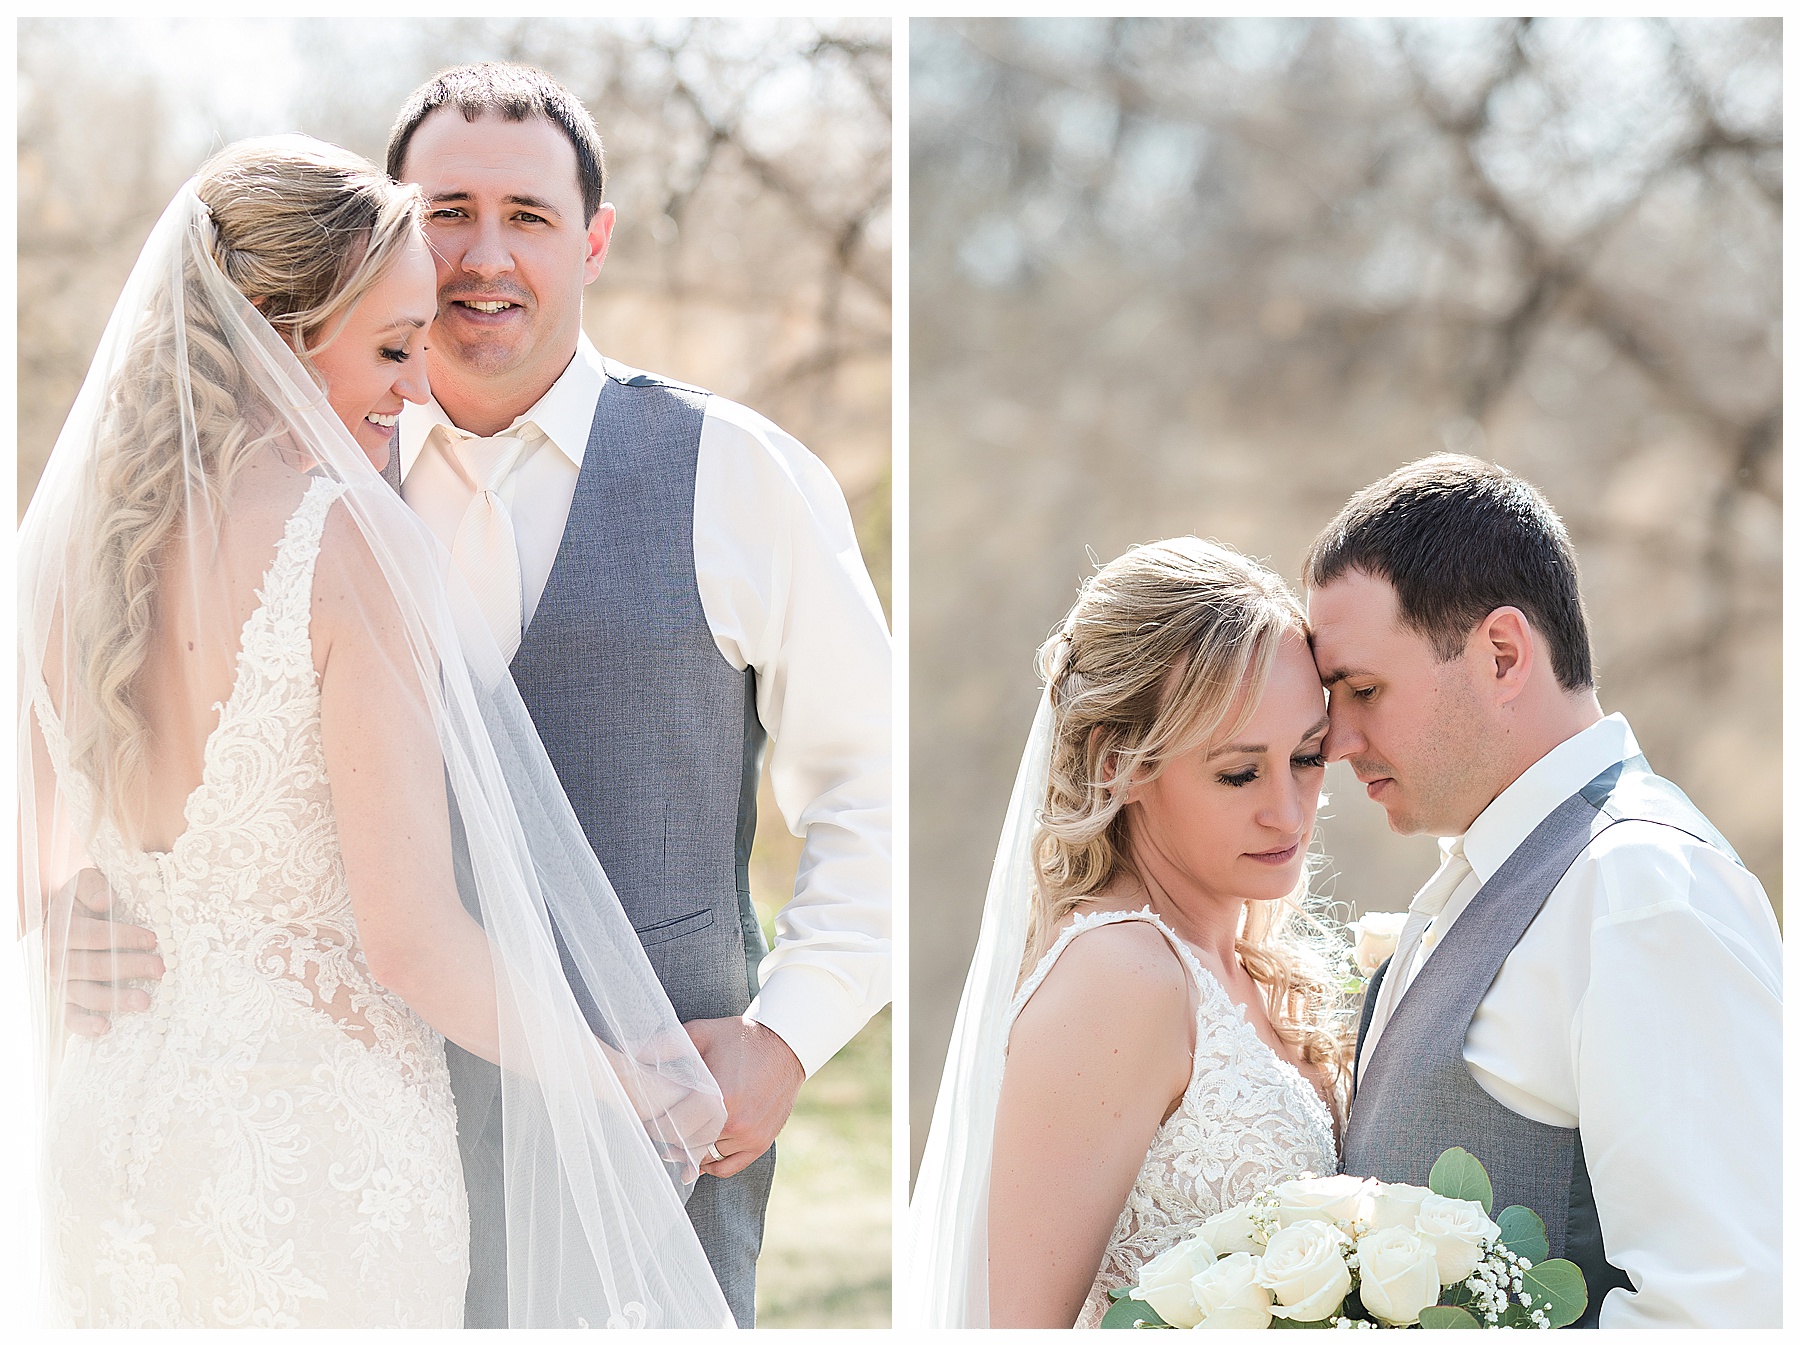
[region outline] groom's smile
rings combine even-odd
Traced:
[[[439,289],[439,327],[445,330],[460,326],[470,330],[461,338],[464,344],[485,339],[471,334],[500,332],[529,323],[530,296],[518,285],[485,285],[475,288],[455,281]]]

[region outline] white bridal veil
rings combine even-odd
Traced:
[[[987,1213],[995,1123],[1005,1058],[1008,1012],[1015,994],[1028,935],[1037,818],[1045,800],[1054,718],[1050,685],[1040,699],[1011,797],[988,887],[978,943],[963,992],[911,1204],[910,1252],[903,1310],[909,1325],[923,1327],[988,1327]]]
[[[454,833],[456,888],[486,934],[502,1084],[509,1305],[512,1326],[730,1326],[730,1313],[684,1212],[683,1197],[723,1119],[721,1095],[681,1026],[570,807],[471,593],[438,559],[438,545],[373,467],[291,349],[219,269],[210,214],[189,183],[162,215],[131,274],[22,524],[18,556],[22,901],[47,1098],[69,1043],[53,895],[108,850],[168,858],[124,838],[177,834],[230,804],[186,785],[252,766],[210,760],[210,731],[233,689],[240,628],[283,530],[260,533],[249,482],[328,480],[339,490],[326,529],[362,560],[363,588],[335,598],[366,617],[365,638],[389,665],[369,686],[377,722],[415,724],[428,778],[442,777],[447,804],[424,839],[398,823],[384,840],[400,863],[450,871],[444,849]],[[158,720],[131,725],[135,689],[162,678]],[[48,748],[49,722],[68,750],[58,769]],[[342,988],[307,986],[328,1007]],[[487,996],[485,968],[463,993]],[[147,799],[147,822],[126,817]],[[231,559],[263,557],[250,571]]]

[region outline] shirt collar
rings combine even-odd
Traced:
[[[1479,815],[1463,838],[1464,854],[1484,885],[1528,835],[1555,809],[1609,767],[1638,754],[1640,749],[1623,714],[1613,713],[1562,742],[1528,768]]]
[[[599,353],[583,331],[578,337],[577,350],[565,370],[540,400],[501,433],[509,433],[532,421],[550,442],[579,469],[591,431],[595,410],[606,375]],[[441,427],[452,439],[467,437],[467,433],[453,424],[434,397],[423,404],[406,404],[400,420],[400,472],[403,481],[411,471],[434,429]]]

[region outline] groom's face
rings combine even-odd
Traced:
[[[1401,623],[1397,596],[1390,583],[1354,569],[1307,595],[1313,652],[1321,680],[1329,692],[1330,729],[1324,748],[1329,761],[1347,760],[1370,798],[1383,805],[1392,830],[1402,834],[1460,835],[1495,796],[1484,767],[1487,722],[1467,654],[1441,662],[1427,638]]]
[[[559,127],[538,116],[515,122],[487,115],[470,122],[452,107],[428,114],[410,141],[402,171],[406,180],[419,183],[427,199],[426,233],[437,260],[440,313],[431,334],[433,379],[464,391],[502,396],[515,388],[539,395],[561,372],[575,352],[579,332],[583,288],[598,276],[610,235],[612,208],[604,204],[592,219],[585,217],[573,146]]]

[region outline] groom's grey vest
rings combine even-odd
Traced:
[[[755,995],[755,967],[766,950],[749,893],[748,866],[764,732],[756,716],[754,672],[733,668],[719,652],[701,606],[693,554],[693,501],[705,393],[609,363],[557,561],[512,665],[512,675],[571,803],[681,1020],[740,1015]]]
[[[693,553],[693,501],[706,393],[609,362],[559,552],[511,671],[570,802],[681,1021],[740,1015],[756,993],[756,967],[766,949],[749,893],[748,867],[764,733],[756,714],[754,672],[733,668],[719,652],[701,606]],[[470,1326],[505,1326],[504,1287],[493,1274],[504,1240],[498,1181],[498,1071],[451,1049],[471,1207]],[[755,1263],[774,1160],[773,1150],[737,1176],[700,1179],[687,1209],[736,1317],[746,1327],[753,1316]]]
[[[1358,1083],[1344,1141],[1343,1172],[1423,1185],[1438,1155],[1458,1145],[1480,1158],[1493,1181],[1495,1210],[1520,1204],[1543,1216],[1552,1257],[1565,1257],[1579,1265],[1588,1285],[1588,1311],[1579,1326],[1594,1326],[1606,1292],[1631,1282],[1605,1259],[1601,1229],[1578,1130],[1533,1121],[1496,1102],[1471,1076],[1462,1055],[1472,1017],[1508,956],[1577,857],[1603,830],[1625,820],[1642,820],[1682,831],[1738,860],[1732,849],[1674,784],[1654,775],[1641,755],[1609,768],[1550,814],[1505,861],[1444,936],[1394,1010]],[[1367,1031],[1386,963],[1366,991],[1359,1045]]]

